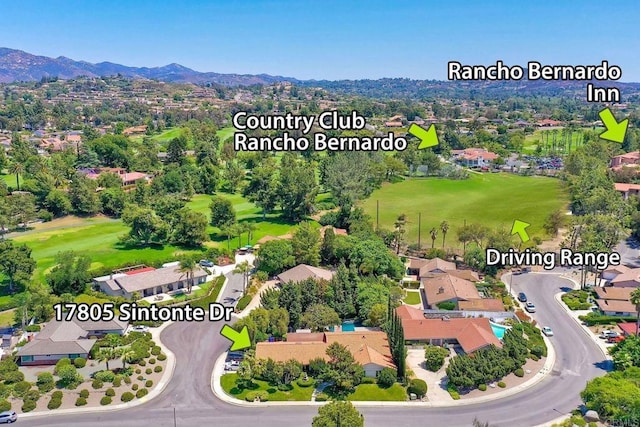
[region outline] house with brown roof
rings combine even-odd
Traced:
[[[477,300],[481,298],[474,283],[464,279],[459,278],[450,274],[443,274],[433,277],[428,277],[421,280],[421,287],[424,291],[426,308],[437,309],[439,304],[446,302],[451,302],[455,303],[457,309],[459,309],[458,301]]]
[[[326,350],[332,343],[339,343],[348,349],[357,363],[363,366],[366,377],[376,377],[379,372],[386,367],[395,368],[386,334],[381,331],[355,331],[353,332],[296,333],[287,334],[287,341],[279,342],[261,342],[256,344],[255,357],[259,359],[271,359],[278,362],[283,362],[293,359],[306,366],[312,360],[318,358],[329,360]]]
[[[640,195],[640,184],[626,183],[614,183],[614,187],[616,191],[618,191],[622,195],[625,200],[632,196],[636,196]]]
[[[284,284],[290,282],[301,282],[311,278],[317,280],[330,281],[334,275],[333,271],[318,267],[316,267],[304,264],[300,264],[277,275],[279,281]]]
[[[610,284],[615,287],[626,287],[635,288],[640,287],[640,268],[630,268],[629,270],[618,275],[610,280]]]
[[[596,298],[596,303],[601,312],[605,315],[612,316],[632,316],[636,315],[636,306],[630,301],[631,293],[636,289],[632,287],[595,287]]]
[[[181,272],[178,265],[170,265],[157,269],[148,267],[140,269],[94,278],[93,282],[95,286],[108,295],[131,298],[135,292],[145,297],[187,288],[187,273]],[[207,273],[198,266],[193,273],[193,285],[203,284],[206,280]]]
[[[625,167],[635,167],[640,166],[640,151],[631,152],[616,156],[611,157],[610,167],[615,170],[618,170]]]
[[[467,148],[462,150],[452,150],[453,160],[462,165],[468,167],[489,167],[500,155],[481,148]]]
[[[627,273],[632,269],[628,267],[623,265],[618,265],[616,266],[610,266],[601,273],[602,280],[603,279],[609,281],[621,274]]]
[[[17,354],[20,364],[24,366],[39,365],[51,365],[63,358],[68,358],[72,360],[76,358],[87,358],[97,339],[109,333],[122,335],[127,328],[127,323],[116,319],[109,321],[60,321],[52,320],[30,341],[25,345],[19,348]]]
[[[446,344],[459,345],[465,353],[469,354],[486,347],[493,345],[500,348],[502,344],[493,332],[489,319],[484,317],[474,318],[452,318],[444,317],[440,319],[433,319],[419,318],[418,314],[419,310],[401,307],[395,310],[401,320],[404,332],[405,340],[408,344],[423,344],[442,345]]]

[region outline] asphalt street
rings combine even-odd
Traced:
[[[551,338],[556,350],[557,359],[552,373],[539,383],[519,394],[485,403],[448,408],[392,407],[360,408],[365,418],[365,425],[375,427],[432,426],[469,427],[475,417],[490,422],[492,427],[532,426],[551,420],[568,413],[580,404],[579,394],[589,379],[604,374],[608,365],[600,349],[563,310],[554,299],[554,295],[570,283],[553,275],[529,273],[513,277],[513,291],[524,291],[537,307],[537,312],[532,316],[542,325],[552,327],[556,335]],[[126,410],[102,413],[89,413],[18,419],[19,425],[58,427],[87,426],[132,426],[177,427],[206,426],[244,427],[258,424],[262,427],[293,427],[310,426],[312,418],[318,412],[316,407],[265,407],[245,408],[221,402],[213,394],[209,385],[214,363],[218,355],[229,347],[229,342],[218,334],[223,323],[174,323],[163,331],[161,339],[175,354],[177,361],[174,377],[161,395],[145,404]]]

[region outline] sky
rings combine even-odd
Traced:
[[[354,79],[392,77],[445,80],[447,76],[447,61],[458,61],[467,65],[492,65],[499,59],[508,65],[522,65],[535,60],[547,65],[596,65],[605,60],[622,68],[622,81],[640,81],[640,36],[636,28],[640,17],[640,3],[633,0],[609,2],[602,0],[477,1],[447,0],[382,1],[378,0],[267,0],[243,1],[191,0],[172,1],[14,0],[1,2],[0,46],[52,57],[62,56],[92,62],[109,61],[132,66],[160,66],[175,62],[199,71],[246,74],[264,73],[304,79]]]

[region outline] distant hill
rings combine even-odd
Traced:
[[[103,62],[94,64],[84,61],[78,61],[64,57],[53,58],[35,55],[19,50],[4,48],[0,48],[0,83],[8,83],[18,81],[35,81],[45,77],[57,77],[61,79],[70,79],[82,76],[96,77],[101,76],[107,76],[119,74],[131,78],[140,78],[155,79],[168,82],[213,83],[229,86],[261,84],[268,84],[280,81],[298,82],[296,79],[279,76],[272,76],[267,74],[253,75],[225,74],[210,72],[199,72],[175,63],[160,67],[132,67],[109,62]]]

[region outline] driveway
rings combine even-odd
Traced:
[[[555,332],[553,339],[557,357],[552,373],[536,385],[516,395],[480,404],[438,408],[414,407],[360,407],[367,427],[407,427],[426,426],[469,427],[474,417],[489,422],[492,427],[534,426],[568,414],[581,403],[579,394],[589,379],[603,375],[609,365],[598,347],[564,311],[554,299],[554,295],[564,287],[570,287],[569,282],[554,275],[531,273],[513,277],[514,291],[524,291],[539,309],[534,318],[543,324],[551,326]],[[218,425],[229,427],[253,426],[258,421],[261,427],[294,427],[309,426],[318,408],[305,406],[242,408],[219,401],[212,393],[209,383],[216,357],[229,348],[229,341],[218,334],[223,323],[197,322],[179,322],[171,325],[162,332],[161,339],[175,354],[177,361],[174,377],[160,396],[143,405],[126,410],[109,413],[83,413],[75,415],[55,415],[45,418],[22,418],[19,425],[58,427],[102,426],[136,427],[149,424],[155,427],[174,426],[174,407],[176,416],[175,426],[184,427]]]

